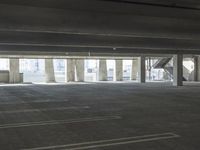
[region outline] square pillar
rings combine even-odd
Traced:
[[[10,63],[9,64],[10,68],[9,75],[9,83],[20,83],[20,79],[19,66],[19,59],[15,59],[11,58],[9,61]]]
[[[73,59],[67,59],[66,62],[66,66],[65,64],[66,69],[65,73],[66,71],[66,82],[74,82],[75,80],[75,60]]]
[[[200,81],[200,57],[199,56],[195,56],[194,59],[194,81]]]
[[[182,86],[183,84],[183,55],[181,54],[175,54],[177,55],[173,55],[173,85],[176,86]]]
[[[123,60],[119,59],[121,60],[115,60],[115,80],[118,81],[122,81],[123,79]]]
[[[77,59],[75,60],[76,72],[76,80],[79,82],[84,82],[84,66],[85,68],[84,63],[84,59]]]
[[[132,62],[132,69],[131,76],[131,80],[137,80],[137,75],[139,68],[139,60],[137,59],[133,59]]]
[[[145,60],[145,56],[141,56],[140,58],[139,56],[139,82],[141,83],[145,83],[146,81],[146,71]]]
[[[197,67],[197,81],[200,81],[200,56],[197,56],[198,60],[197,58],[197,65],[196,63]]]
[[[99,81],[107,81],[107,64],[106,59],[103,59],[99,60]]]
[[[55,77],[54,70],[53,59],[45,59],[45,78],[47,83],[55,82]]]

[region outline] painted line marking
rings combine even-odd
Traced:
[[[36,101],[33,100],[31,101],[27,102],[29,101],[12,102],[0,102],[0,105],[8,105],[21,104],[25,104],[38,103],[55,103],[68,102],[69,100],[56,101],[48,100],[34,100]]]
[[[89,109],[90,107],[89,106],[85,106],[79,107],[71,106],[73,107],[66,107],[52,108],[48,108],[34,109],[30,109],[18,110],[4,111],[0,111],[0,113],[5,114],[20,113],[34,112],[49,111],[64,110],[70,110],[85,109]]]
[[[0,125],[0,129],[19,128],[23,127],[38,126],[50,125],[63,124],[69,124],[73,123],[90,122],[98,121],[113,120],[117,120],[122,118],[119,116],[103,116],[105,117],[101,117],[85,118],[74,119],[64,120],[54,120],[46,121],[34,122],[20,123],[8,124],[4,124]]]
[[[115,139],[103,140],[87,142],[71,144],[63,145],[52,146],[42,147],[33,148],[23,149],[21,150],[54,150],[58,149],[67,150],[80,150],[96,148],[108,147],[112,146],[123,145],[135,143],[147,142],[154,141],[162,140],[167,139],[179,138],[180,136],[176,134],[169,132],[168,133],[154,134],[139,136],[128,137]]]

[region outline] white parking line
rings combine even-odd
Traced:
[[[13,101],[7,102],[9,101],[3,102],[1,100],[0,105],[11,105],[20,104],[24,104],[39,103],[56,103],[67,102],[70,100],[61,100],[57,101],[53,100],[32,100],[30,101],[17,101],[19,102],[15,101],[17,102],[11,102]]]
[[[64,110],[75,110],[79,109],[77,110],[82,109],[88,109],[91,107],[87,106],[74,107],[76,106],[72,107],[74,106],[70,107],[64,107],[52,108],[48,108],[34,109],[28,109],[18,110],[4,111],[0,111],[0,113],[5,114],[20,113],[35,112],[49,111]]]
[[[50,125],[63,124],[68,124],[75,123],[86,122],[101,121],[110,120],[114,120],[121,119],[121,117],[119,116],[103,116],[105,117],[101,117],[85,118],[76,119],[62,120],[54,120],[46,121],[34,122],[20,123],[8,124],[4,124],[0,125],[0,129],[19,128],[23,127],[38,126]]]
[[[95,141],[80,143],[71,144],[63,145],[52,146],[42,147],[33,148],[23,149],[21,150],[54,150],[58,149],[73,150],[80,150],[96,148],[105,147],[121,145],[136,143],[144,142],[155,141],[167,139],[177,138],[181,136],[178,135],[173,133],[163,133],[159,134],[155,134],[139,136],[129,137],[115,139],[103,140]]]

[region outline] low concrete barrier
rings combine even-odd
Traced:
[[[0,70],[0,83],[9,83],[9,72],[10,74],[9,70]],[[23,83],[23,73],[20,73],[20,83]]]
[[[9,71],[7,70],[0,70],[0,82],[3,83],[9,83]]]

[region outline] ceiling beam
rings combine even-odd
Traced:
[[[162,55],[168,54],[166,55],[177,54],[200,54],[200,51],[192,50],[175,50],[165,49],[160,50],[160,49],[140,48],[119,48],[115,49],[111,48],[89,47],[67,47],[47,46],[39,46],[21,45],[0,45],[0,54],[5,55],[34,55],[50,55],[69,56],[94,56],[109,55],[113,56],[120,55],[133,56],[137,54],[141,55],[145,54],[146,55],[153,55],[157,54]]]
[[[164,53],[169,50],[172,51],[182,50],[191,51],[200,51],[200,40],[191,40],[169,39],[155,38],[133,37],[122,37],[95,35],[96,36],[86,35],[63,34],[41,33],[16,32],[0,32],[0,48],[2,49],[6,46],[13,46],[11,47],[18,46],[40,47],[41,50],[43,46],[47,52],[50,51],[44,47],[54,47],[65,49],[71,47],[75,47],[83,50],[84,51],[94,51],[93,48],[110,49],[114,50],[119,49],[138,49],[149,50],[149,53],[155,53],[152,51],[159,51]],[[40,50],[35,50],[38,51]]]

